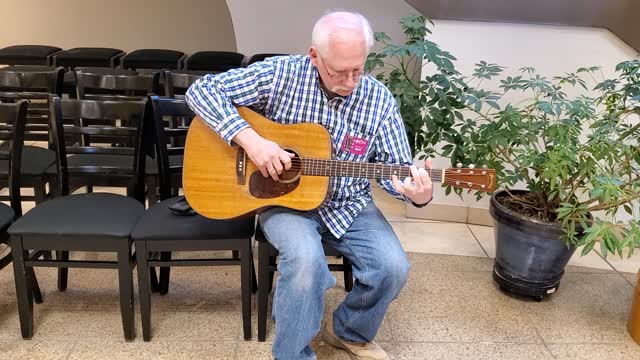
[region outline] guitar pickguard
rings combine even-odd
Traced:
[[[256,198],[265,199],[276,198],[294,191],[298,186],[300,179],[298,178],[291,182],[278,182],[269,177],[269,178],[264,177],[259,171],[256,171],[251,174],[249,181],[249,190],[251,195]]]

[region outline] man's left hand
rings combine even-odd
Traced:
[[[425,168],[418,169],[414,164],[410,168],[412,176],[405,179],[404,182],[400,182],[396,175],[392,175],[392,179],[395,189],[402,194],[403,194],[413,202],[419,205],[427,203],[432,199],[433,193],[432,181],[431,180],[429,174],[425,169],[431,169],[431,161],[429,158],[425,160]]]

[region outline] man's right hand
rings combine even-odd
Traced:
[[[263,176],[270,177],[276,182],[280,178],[277,176],[282,174],[284,170],[289,170],[291,167],[291,160],[295,155],[284,150],[276,143],[262,137],[251,128],[247,128],[238,133],[232,140],[243,148],[251,160],[260,170]]]

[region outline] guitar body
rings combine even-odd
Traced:
[[[194,210],[204,217],[215,219],[229,219],[253,214],[257,211],[272,206],[281,206],[304,211],[319,207],[328,197],[330,178],[319,176],[301,176],[299,164],[284,174],[282,182],[276,182],[270,178],[265,178],[238,145],[231,146],[219,137],[200,117],[196,116],[190,125],[185,146],[183,177],[183,189],[188,202]],[[274,122],[246,107],[239,107],[240,116],[261,136],[278,144],[285,150],[293,152],[299,157],[326,159],[332,159],[332,148],[331,137],[324,127],[318,124],[308,123],[285,125]]]

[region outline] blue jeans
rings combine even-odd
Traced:
[[[374,339],[389,305],[398,295],[406,282],[410,265],[398,239],[391,227],[374,203],[370,202],[368,206],[359,214],[344,236],[339,240],[333,237],[316,211],[303,212],[282,208],[273,208],[261,214],[259,220],[266,238],[279,252],[278,270],[280,274],[274,296],[272,313],[275,320],[275,334],[272,351],[277,360],[302,359],[317,359],[309,344],[319,332],[323,315],[324,291],[334,286],[336,281],[328,268],[321,241],[329,243],[352,262],[355,280],[353,289],[333,314],[334,333],[342,339],[355,342],[369,342]]]

